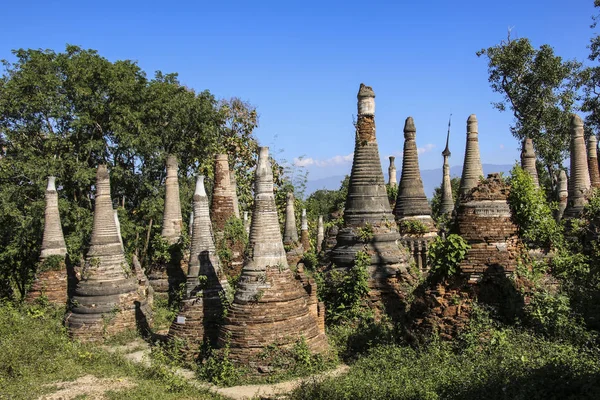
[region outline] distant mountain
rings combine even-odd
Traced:
[[[344,178],[344,175],[338,175],[314,180],[308,180],[306,190],[306,197],[315,191],[321,189],[335,190],[339,189],[341,182]],[[442,176],[442,168],[436,168],[438,169],[421,170],[421,177],[423,181],[425,193],[430,199],[433,195],[434,189],[441,184]],[[485,176],[491,173],[497,172],[501,172],[505,175],[508,175],[513,165],[482,164]],[[450,170],[451,177],[460,177],[462,172],[462,165],[460,166],[453,166]],[[387,182],[387,168],[384,175]],[[399,179],[401,175],[400,169],[397,174]]]

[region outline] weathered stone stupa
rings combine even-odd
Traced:
[[[113,212],[115,223],[118,235],[119,241],[121,245],[121,248],[124,252],[124,246],[121,232],[121,228],[119,219],[118,214],[118,210],[114,208]]]
[[[535,188],[539,188],[539,183],[537,171],[536,166],[536,156],[534,151],[532,139],[528,138],[523,141],[522,145],[521,160],[521,168],[525,171],[532,177]]]
[[[110,181],[106,165],[99,165],[97,173],[94,219],[90,246],[81,275],[81,280],[77,283],[71,305],[66,317],[66,322],[70,335],[84,341],[96,341],[119,332],[136,328],[136,310],[143,314],[148,311],[146,295],[136,276],[125,259],[115,222],[110,192]]]
[[[480,155],[478,140],[478,123],[475,114],[471,114],[467,121],[467,138],[464,162],[459,191],[459,198],[466,194],[479,183],[480,177],[483,177],[483,172]]]
[[[397,171],[395,165],[395,156],[389,156],[390,166],[389,164],[388,171],[388,184],[393,187],[397,187]]]
[[[425,194],[419,168],[416,140],[416,130],[413,118],[409,117],[405,120],[404,133],[404,144],[402,170],[394,212],[400,231],[401,241],[410,251],[419,269],[427,269],[427,253],[428,245],[437,235],[437,230],[431,215],[431,208]],[[421,224],[424,229],[415,229],[414,223]]]
[[[356,126],[354,157],[343,218],[343,227],[338,231],[336,247],[332,251],[329,259],[338,268],[353,267],[357,251],[364,251],[371,256],[371,265],[368,269],[370,275],[371,299],[379,302],[384,292],[395,293],[395,286],[398,281],[399,273],[406,271],[408,264],[408,254],[399,248],[398,242],[400,238],[387,195],[376,138],[375,123],[375,95],[372,88],[361,84],[358,94],[358,116]]]
[[[560,170],[558,178],[557,191],[557,200],[559,204],[557,209],[556,220],[559,221],[563,218],[563,215],[568,203],[568,181],[567,176],[565,170]]]
[[[198,176],[193,201],[193,209],[195,217],[192,229],[191,245],[188,272],[186,286],[186,297],[182,302],[181,309],[172,324],[169,331],[169,337],[182,339],[186,341],[187,346],[186,351],[193,353],[198,353],[200,343],[204,341],[215,345],[218,336],[218,332],[223,313],[223,306],[221,298],[223,292],[229,289],[228,283],[222,271],[219,259],[216,252],[209,212],[208,198],[204,186],[204,176]]]
[[[229,171],[230,177],[230,182],[231,190],[233,201],[233,205],[234,215],[236,218],[240,218],[239,203],[237,193],[237,180],[236,176],[235,171],[231,170]]]
[[[321,252],[325,235],[324,233],[324,229],[323,216],[319,215],[318,219],[317,236],[316,241],[317,239],[316,248],[317,253]]]
[[[592,134],[588,140],[588,160],[587,158],[591,185],[592,188],[600,188],[600,174],[598,162],[598,151],[597,140],[596,136]]]
[[[56,189],[55,180],[55,176],[49,176],[47,187],[45,194],[45,212],[43,236],[40,257],[39,270],[37,271],[35,280],[27,296],[27,301],[31,301],[43,296],[51,303],[63,305],[66,304],[68,296],[69,278],[66,262],[67,250],[60,219],[58,204],[58,193]],[[56,265],[49,266],[48,258],[54,256],[61,257],[57,260]]]
[[[580,117],[574,114],[571,119],[571,134],[570,157],[570,177],[568,181],[568,199],[567,206],[564,212],[564,218],[575,218],[579,216],[587,202],[586,198],[591,186],[590,177],[587,162],[587,155],[584,136],[583,122]]]
[[[311,246],[310,245],[309,233],[308,228],[308,220],[307,216],[306,209],[302,209],[301,222],[301,244],[304,251],[309,251]]]
[[[245,229],[247,235],[249,235],[250,231],[250,222],[249,218],[248,213],[247,211],[244,211],[243,218],[244,229]]]
[[[443,159],[443,176],[441,188],[442,194],[440,209],[440,214],[445,215],[450,218],[454,209],[454,201],[450,173],[449,157],[452,155],[449,149],[450,121],[449,120],[448,128],[447,139],[445,148],[442,153]]]
[[[288,267],[278,220],[277,209],[273,192],[273,177],[267,147],[260,147],[256,174],[254,209],[252,219],[248,250],[248,256],[245,261],[233,302],[229,308],[219,335],[219,346],[229,343],[229,358],[236,364],[248,365],[252,368],[261,368],[264,362],[258,357],[266,346],[275,345],[286,348],[293,345],[303,337],[311,352],[323,352],[327,347],[327,341],[319,320],[324,318],[324,310],[318,310],[318,302],[310,301],[316,299],[316,288],[311,288],[310,293]]]
[[[287,195],[285,222],[283,240],[284,245],[295,245],[299,239],[296,224],[294,204],[294,196],[292,192],[288,192]]]
[[[211,207],[211,218],[214,229],[215,240],[220,241],[224,236],[224,232],[227,221],[232,218],[236,218],[235,210],[234,191],[231,184],[231,178],[227,154],[217,154],[215,157],[214,174],[214,183]],[[241,270],[243,258],[244,246],[242,240],[233,240],[227,239],[226,245],[232,252],[232,256],[230,260],[222,260],[225,274],[231,276],[235,276],[239,274]]]
[[[182,222],[182,217],[179,192],[178,177],[178,161],[175,155],[168,155],[166,165],[166,170],[167,172],[165,184],[166,188],[165,195],[165,206],[163,218],[162,236],[169,244],[173,244],[177,242],[181,236]]]
[[[518,241],[517,228],[512,221],[510,210],[507,200],[509,192],[509,187],[498,174],[490,174],[486,180],[480,183],[466,195],[462,197],[457,212],[456,232],[464,238],[471,246],[465,258],[460,264],[460,272],[468,277],[468,283],[478,283],[484,274],[492,275],[505,275],[515,271],[518,260]]]

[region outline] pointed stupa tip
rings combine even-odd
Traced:
[[[389,156],[390,166],[390,167],[394,166],[395,168],[395,156]]]
[[[359,116],[374,116],[375,110],[375,94],[372,88],[361,83],[359,91],[357,95],[358,102],[357,107]]]
[[[373,87],[368,86],[361,82],[357,96],[358,100],[359,99],[366,97],[375,98],[375,94],[373,89],[371,88]]]
[[[56,191],[56,186],[55,182],[56,178],[55,176],[49,176],[48,178],[47,191]]]
[[[468,118],[467,123],[467,132],[478,132],[478,122],[475,114],[471,114]]]
[[[531,156],[534,156],[533,142],[531,138],[526,138],[524,141],[523,146],[523,150],[524,154]]]
[[[416,132],[416,128],[414,123],[414,119],[413,118],[409,116],[405,121],[404,129],[404,133],[414,133]]]
[[[583,121],[580,116],[576,114],[572,114],[571,119],[571,127],[574,128],[583,127]]]
[[[109,181],[109,174],[108,169],[106,164],[100,164],[97,169],[96,179],[97,183],[96,186],[96,196],[103,194],[110,194],[110,183],[107,187],[101,184]],[[106,188],[109,191],[105,191]]]
[[[204,175],[198,175],[196,181],[195,191],[194,195],[205,197],[207,196],[205,189],[204,183],[205,177]]]
[[[442,153],[443,156],[446,157],[450,157],[451,155],[451,153],[449,149],[449,145],[450,127],[450,121],[449,123],[447,135],[446,145]]]

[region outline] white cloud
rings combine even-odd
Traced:
[[[313,159],[309,157],[303,158],[294,158],[294,165],[300,167],[314,166],[319,167],[327,167],[331,166],[340,165],[351,162],[353,159],[353,153],[346,155],[337,155],[328,159],[324,160]]]
[[[432,150],[436,147],[434,144],[428,143],[430,144],[427,144],[423,147],[419,147],[417,150],[418,154],[422,154],[428,152]]]

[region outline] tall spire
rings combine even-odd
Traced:
[[[230,180],[231,192],[233,201],[233,205],[234,215],[236,218],[240,218],[239,204],[238,200],[237,191],[237,182],[236,175],[234,170],[230,170],[229,172],[230,176]]]
[[[178,176],[178,161],[176,155],[167,155],[166,167],[167,173],[165,184],[166,188],[165,195],[165,204],[163,220],[162,236],[170,244],[176,243],[179,239],[181,235],[182,223],[182,217],[179,193]]]
[[[534,151],[533,142],[531,138],[527,138],[522,142],[521,163],[521,168],[527,172],[532,178],[535,187],[539,189],[539,183],[537,171],[536,166],[536,156]]]
[[[211,213],[212,221],[215,227],[217,236],[222,232],[228,219],[235,216],[233,193],[231,186],[228,158],[227,154],[218,154],[215,156],[214,177],[214,184],[211,208]]]
[[[466,194],[479,183],[479,179],[483,176],[483,171],[481,163],[478,139],[478,122],[475,114],[471,114],[467,121],[467,138],[464,162],[459,192],[459,198]]]
[[[230,350],[229,357],[235,364],[251,364],[260,365],[259,355],[265,347],[276,343],[280,346],[285,346],[296,342],[300,337],[304,338],[310,350],[318,353],[327,347],[325,335],[320,329],[317,316],[310,310],[308,305],[311,298],[300,282],[294,276],[288,266],[279,225],[273,189],[273,175],[267,147],[260,147],[256,171],[254,209],[251,222],[248,257],[245,261],[233,302],[229,309],[219,336],[219,345],[228,343]]]
[[[397,187],[397,173],[395,165],[395,156],[389,156],[390,166],[389,164],[388,171],[388,184],[393,187]]]
[[[449,141],[451,125],[451,118],[452,114],[450,114],[448,125],[448,129],[447,136],[446,145],[442,153],[443,159],[443,178],[441,187],[442,195],[441,203],[440,208],[440,214],[450,217],[454,208],[454,201],[450,173],[449,157],[452,155],[449,149]]]
[[[559,173],[558,179],[557,190],[557,198],[559,205],[556,216],[556,220],[559,221],[563,218],[564,212],[567,206],[568,200],[568,181],[567,176],[565,170],[561,169]]]
[[[293,192],[288,192],[287,195],[285,222],[283,240],[284,244],[289,245],[297,243],[299,238],[297,229],[296,224],[294,204],[294,197]]]
[[[321,251],[323,243],[324,237],[324,229],[323,216],[319,215],[318,219],[317,238],[316,249],[318,254]]]
[[[584,133],[583,122],[579,116],[573,114],[571,118],[570,174],[570,178],[568,181],[568,203],[564,214],[565,218],[578,217],[583,208],[587,202],[585,197],[591,186],[590,177],[587,162],[585,141],[584,140]]]
[[[600,188],[600,174],[597,155],[597,140],[596,136],[592,134],[588,140],[588,166],[591,184],[592,188]]]
[[[106,165],[99,165],[97,173],[95,204],[93,226],[90,247],[85,259],[85,265],[81,273],[81,280],[77,283],[70,312],[66,318],[66,323],[72,335],[82,339],[92,341],[101,340],[104,333],[109,335],[136,327],[136,303],[144,305],[147,299],[138,290],[138,282],[125,257],[118,233],[111,199],[109,174]]]
[[[301,224],[301,243],[304,250],[305,251],[309,251],[310,249],[310,242],[308,228],[308,221],[306,211],[306,209],[302,209]]]
[[[58,204],[58,194],[56,188],[54,176],[48,176],[48,183],[45,195],[46,202],[43,237],[41,249],[40,260],[43,260],[52,255],[66,256],[67,252],[66,245],[61,225]]]
[[[400,183],[394,211],[397,222],[405,217],[426,216],[431,216],[431,208],[427,200],[424,190],[419,168],[417,147],[416,142],[416,130],[413,118],[409,117],[405,120],[404,133],[404,144],[403,159]]]

